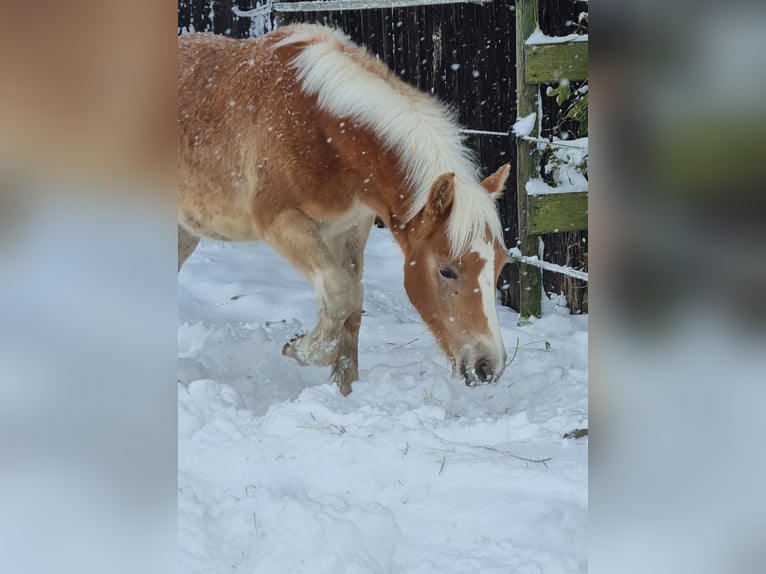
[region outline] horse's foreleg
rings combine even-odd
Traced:
[[[298,210],[290,209],[282,212],[277,216],[265,235],[269,244],[295,267],[313,281],[321,306],[318,323],[315,329],[307,335],[293,339],[284,346],[283,353],[305,364],[330,365],[337,361],[342,328],[346,320],[355,309],[357,282],[338,261],[321,235],[315,222]]]
[[[342,328],[339,342],[338,351],[336,358],[332,365],[332,374],[334,379],[338,384],[343,395],[348,395],[351,391],[351,383],[359,379],[358,364],[358,337],[361,323],[362,309],[353,311],[345,321]]]
[[[332,367],[333,376],[340,386],[341,393],[345,395],[351,392],[351,383],[358,379],[358,340],[362,314],[363,292],[362,280],[365,245],[375,218],[371,218],[358,224],[351,230],[329,242],[336,259],[352,278],[355,284],[353,304],[353,311],[344,322],[340,337],[337,357]]]
[[[178,227],[178,271],[180,271],[182,265],[195,249],[200,240],[200,237],[189,232],[179,224]]]

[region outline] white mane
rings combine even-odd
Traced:
[[[478,167],[470,151],[463,145],[458,123],[441,103],[394,78],[390,81],[376,72],[372,66],[363,66],[355,57],[357,48],[345,34],[319,26],[303,25],[292,35],[278,43],[276,47],[297,43],[308,44],[294,60],[304,92],[317,96],[319,107],[337,116],[353,118],[373,131],[388,147],[397,150],[413,195],[406,216],[409,221],[425,206],[432,183],[440,175],[447,172],[455,172],[455,194],[447,234],[453,256],[463,254],[476,239],[483,241],[486,230],[502,244],[502,229],[493,198],[479,183]]]

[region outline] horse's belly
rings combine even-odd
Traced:
[[[232,193],[200,193],[195,189],[180,187],[178,199],[178,220],[183,226],[201,236],[222,241],[255,241],[261,239],[261,235],[250,213],[246,197],[239,197]]]

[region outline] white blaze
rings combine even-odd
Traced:
[[[471,246],[471,251],[477,252],[484,263],[478,278],[479,288],[481,292],[483,311],[488,323],[489,329],[493,338],[495,357],[497,361],[497,376],[502,370],[504,365],[505,353],[500,332],[499,321],[495,299],[494,249],[491,243],[476,239]]]

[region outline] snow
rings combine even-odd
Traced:
[[[497,384],[471,388],[451,378],[447,362],[407,298],[402,285],[404,260],[388,231],[374,228],[366,252],[364,318],[360,338],[360,378],[346,399],[328,381],[328,368],[303,367],[281,355],[281,347],[293,334],[313,328],[317,306],[310,284],[263,244],[230,244],[203,241],[179,274],[178,467],[179,572],[338,573],[481,573],[586,572],[587,439],[562,439],[562,434],[588,425],[587,386],[587,316],[574,316],[546,299],[543,318],[518,328],[516,312],[500,307],[500,324],[510,363]]]
[[[522,118],[518,118],[512,127],[512,132],[518,137],[529,136],[535,127],[535,121],[537,117],[537,112],[533,112]]]
[[[587,137],[570,140],[562,140],[555,137],[551,143],[552,153],[544,168],[547,175],[550,175],[555,185],[551,185],[539,177],[532,178],[524,185],[528,195],[539,195],[584,192],[588,191],[588,180],[583,172],[587,169],[587,163],[589,154]],[[549,145],[540,141],[540,146]]]
[[[587,182],[584,186],[572,185],[568,185],[560,187],[551,186],[540,177],[535,177],[527,181],[525,188],[528,196],[535,196],[567,193],[588,192]]]
[[[575,42],[588,42],[588,34],[571,34],[563,36],[547,36],[538,26],[527,39],[524,43],[527,45],[552,44]]]
[[[532,256],[523,256],[520,249],[516,248],[512,248],[509,252],[509,258],[518,262],[537,267],[543,269],[570,276],[584,281],[588,281],[588,273],[569,267],[563,266],[545,261],[536,255]]]

